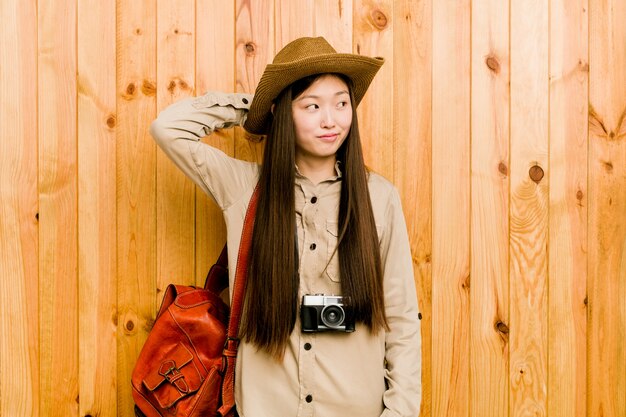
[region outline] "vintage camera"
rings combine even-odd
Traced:
[[[302,332],[314,332],[332,330],[336,331],[351,332],[355,331],[355,325],[354,316],[351,309],[348,305],[344,305],[342,296],[315,294],[308,294],[303,296],[300,313],[301,313]]]

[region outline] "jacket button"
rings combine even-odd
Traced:
[[[315,204],[317,201],[317,197],[315,196],[313,196],[310,201],[311,201],[312,204]]]
[[[305,343],[304,345],[304,349],[308,351],[311,349],[312,345],[309,343]]]
[[[305,399],[307,403],[311,403],[313,400],[313,399],[312,395],[307,395]]]
[[[316,244],[314,243],[313,242],[310,246],[310,250],[315,250],[316,248]]]
[[[242,101],[244,104],[248,104],[248,99],[247,98],[243,98]]]

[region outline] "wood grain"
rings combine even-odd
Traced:
[[[195,284],[195,185],[172,162],[161,150],[157,150],[156,195],[157,215],[156,219],[157,241],[157,306],[162,298],[162,293],[169,283],[188,285]],[[195,76],[194,60],[195,46],[195,0],[186,0],[174,2],[158,2],[157,10],[157,113],[174,102],[193,95]]]
[[[212,90],[231,92],[235,91],[235,56],[233,35],[235,30],[235,0],[197,0],[196,5],[196,48],[195,52],[196,62],[195,67],[196,95],[201,95]],[[207,195],[196,189],[196,285],[203,285],[208,271],[219,255],[222,248],[226,241],[226,229],[221,210]],[[210,145],[220,149],[229,155],[234,156],[234,129],[228,129],[211,134],[209,141]],[[205,24],[205,18],[210,18],[212,24]]]
[[[550,162],[549,273],[549,322],[547,415],[558,417],[582,417],[586,415],[586,378],[587,360],[586,337],[587,309],[585,304],[587,279],[587,222],[588,192],[587,188],[588,100],[588,40],[588,0],[550,2],[550,150]]]
[[[130,381],[131,373],[137,357],[151,327],[156,309],[156,155],[155,145],[147,130],[156,114],[156,0],[139,2],[129,1],[118,1],[116,46],[117,88],[116,103],[118,115],[116,164],[117,170],[117,286],[117,382],[118,416],[130,417],[134,415]]]
[[[437,327],[432,336],[432,416],[469,416],[469,339],[470,323],[469,319],[470,263],[470,29],[470,1],[456,2],[433,2],[432,163],[432,321]]]
[[[480,0],[472,2],[472,34],[471,165],[471,273],[472,281],[470,295],[470,416],[498,417],[506,416],[509,408],[508,400],[509,382],[508,378],[509,360],[509,259],[508,252],[509,230],[509,109],[510,105],[509,32],[509,3],[496,0]]]
[[[32,99],[38,95],[37,62],[37,4],[31,1],[13,0],[0,2],[0,19],[4,22],[0,27],[0,130],[0,333],[0,415],[13,416],[38,416],[40,392],[39,341],[39,293],[38,272],[39,260],[38,229],[38,130],[37,101]]]
[[[381,56],[387,60],[378,72],[361,103],[358,108],[359,128],[366,165],[393,182],[394,169],[393,144],[393,125],[389,123],[393,118],[392,114],[393,104],[393,76],[394,72],[393,57],[393,0],[355,0],[353,14],[353,53],[369,56]]]
[[[116,254],[116,139],[115,132],[117,121],[116,110],[115,79],[115,2],[111,0],[104,1],[91,0],[79,2],[77,11],[78,91],[77,115],[78,121],[78,280],[79,302],[78,308],[79,368],[79,415],[117,415],[117,357],[116,326],[114,322],[117,306]]]
[[[315,0],[313,5],[314,9],[314,26],[313,31],[315,36],[323,36],[338,52],[347,53],[352,53],[353,39],[352,26],[353,28],[353,0]]]
[[[589,76],[589,173],[588,177],[589,197],[588,221],[589,227],[588,254],[588,300],[589,304],[587,381],[588,393],[587,416],[617,417],[626,415],[626,331],[626,193],[626,48],[626,28],[622,23],[626,15],[626,2],[611,0],[604,1],[591,0],[589,4],[590,15]]]
[[[297,2],[274,1],[276,25],[275,30],[275,46],[276,52],[283,48],[286,44],[299,37],[310,37],[315,35],[314,31],[315,21],[314,9],[316,1],[312,0],[301,0]]]
[[[549,203],[548,126],[548,2],[544,0],[511,3],[511,52],[511,152],[510,207],[510,365],[509,369],[510,387],[510,416],[547,416],[547,372],[548,306],[547,302],[548,278],[548,207]]]
[[[236,0],[235,30],[236,32],[235,59],[236,91],[253,94],[266,65],[272,61],[275,53],[274,20],[274,2],[270,0]],[[242,129],[235,129],[235,157],[244,160],[262,162],[264,144],[247,140]]]
[[[275,34],[276,53],[288,43],[300,37],[322,36],[339,52],[352,53],[352,39],[353,5],[351,0],[342,1],[332,0],[308,0],[299,2],[275,2],[276,27]]]
[[[359,111],[368,164],[392,180],[400,190],[411,241],[423,335],[423,396],[421,416],[479,417],[524,416],[624,417],[626,411],[626,201],[626,1],[622,0],[434,1],[394,0],[186,0],[182,2],[6,0],[0,6],[0,279],[0,416],[134,416],[129,376],[154,318],[162,287],[169,281],[202,283],[226,236],[220,210],[184,178],[157,150],[147,130],[159,109],[182,97],[211,90],[253,92],[263,70],[279,48],[297,36],[325,36],[338,51],[383,56],[387,59]],[[215,133],[204,140],[238,158],[260,162],[264,145],[249,143],[242,128]]]
[[[46,271],[39,277],[40,353],[40,411],[51,416],[72,416],[78,414],[78,325],[77,232],[77,85],[76,74],[77,66],[76,1],[38,1],[38,91],[46,93],[38,96],[38,135],[39,143],[38,166],[39,218],[39,271]],[[55,389],[60,382],[64,390]]]
[[[431,259],[432,238],[431,207],[431,157],[432,143],[431,139],[432,37],[432,7],[430,2],[403,1],[394,3],[394,92],[408,91],[412,94],[394,94],[393,99],[394,176],[395,183],[400,193],[410,239],[419,308],[421,316],[422,356],[422,403],[420,416],[430,416],[432,409],[431,401],[432,393],[432,369],[430,365],[432,356],[432,324],[431,301],[432,276]]]

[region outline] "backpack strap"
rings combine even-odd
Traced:
[[[228,270],[228,266],[227,245],[225,245],[215,264],[210,268],[205,281],[204,289],[208,290],[218,295],[220,295],[223,290],[228,287],[229,283]]]
[[[245,287],[249,263],[249,257],[252,244],[253,229],[258,201],[259,185],[257,184],[249,203],[244,222],[237,262],[233,292],[231,302],[231,306],[229,323],[226,340],[223,352],[223,361],[225,365],[223,372],[225,372],[222,387],[222,405],[218,411],[221,416],[225,416],[232,412],[235,404],[234,393],[235,366],[237,353],[239,344],[238,333],[245,291]]]

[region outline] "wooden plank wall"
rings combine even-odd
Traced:
[[[52,410],[60,414],[73,415],[78,413],[79,379],[79,340],[78,325],[79,315],[78,292],[78,192],[77,151],[78,147],[77,122],[77,75],[78,35],[76,30],[77,12],[77,2],[70,0],[55,1],[44,0],[37,2],[38,33],[36,46],[38,53],[37,77],[38,91],[37,97],[38,129],[39,277],[39,405],[41,411]],[[58,379],[62,379],[64,387],[62,391],[56,389]]]
[[[422,416],[481,417],[487,416],[626,417],[626,25],[626,0],[315,0],[291,1],[267,0],[3,0],[0,4],[0,227],[0,416],[132,416],[130,372],[152,323],[165,286],[170,282],[201,284],[226,235],[219,210],[174,167],[154,145],[147,128],[160,110],[177,99],[213,90],[251,92],[274,53],[295,37],[324,35],[339,51],[386,57],[386,62],[358,111],[368,165],[393,181],[400,190],[411,240],[422,327],[423,387]],[[237,158],[260,161],[263,149],[239,128],[214,134],[205,140]]]
[[[591,415],[626,415],[626,349],[625,345],[626,327],[626,224],[623,220],[626,214],[626,124],[626,26],[614,23],[615,16],[626,17],[626,2],[612,0],[595,3],[590,0],[589,39],[589,107],[587,176],[588,194],[588,256],[587,299],[588,306],[587,337],[588,382],[587,409]]]
[[[432,232],[432,325],[446,328],[432,333],[432,414],[436,416],[454,415],[461,417],[469,417],[469,347],[470,313],[469,308],[470,270],[470,106],[470,0],[432,2],[432,116],[432,182],[431,204]]]
[[[78,75],[77,79],[78,97],[78,145],[77,149],[78,167],[78,338],[78,416],[112,414],[117,408],[116,374],[117,318],[118,311],[117,287],[124,284],[117,278],[116,199],[117,185],[116,178],[117,121],[116,108],[115,9],[110,2],[91,0],[78,3],[77,14],[78,40],[90,40],[78,42]],[[42,415],[54,414],[42,407]]]
[[[508,3],[495,0],[473,1],[472,8],[471,47],[472,51],[471,104],[472,111],[470,120],[471,128],[471,192],[470,237],[471,241],[470,276],[481,278],[471,280],[470,289],[470,395],[470,416],[505,416],[509,407],[508,384],[510,306],[509,297],[509,163],[510,103],[509,86],[510,80],[509,17],[510,7]]]
[[[548,363],[547,410],[549,415],[575,416],[598,415],[600,410],[587,409],[586,386],[595,386],[599,379],[590,375],[587,385],[587,368],[591,371],[601,368],[587,350],[587,294],[588,272],[588,246],[596,233],[592,227],[588,228],[589,187],[587,180],[589,174],[588,155],[589,73],[589,9],[591,0],[554,1],[550,3],[549,35],[551,47],[549,52],[551,84],[549,94],[550,111],[549,124],[549,196],[550,206],[548,216],[548,318],[547,359]],[[593,75],[600,68],[594,66]]]

